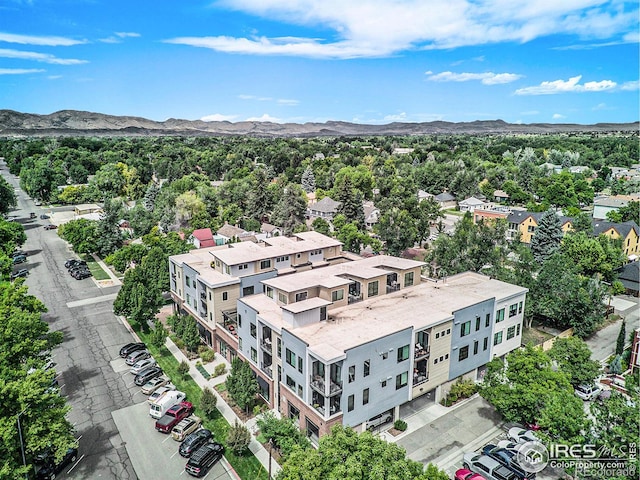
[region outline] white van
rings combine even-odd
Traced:
[[[186,394],[182,392],[178,391],[167,391],[160,396],[155,402],[151,404],[149,413],[153,418],[160,419],[172,406],[181,402],[186,398]]]

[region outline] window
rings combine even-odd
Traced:
[[[242,264],[238,265],[238,270],[244,270],[248,269],[248,264]]]
[[[266,287],[266,294],[269,298],[273,299],[273,288],[271,287]]]
[[[507,340],[508,340],[514,337],[516,328],[515,326],[512,326],[507,329]]]
[[[279,302],[283,304],[287,304],[288,303],[288,299],[286,295],[284,293],[280,292],[278,294],[278,298]]]
[[[257,351],[252,346],[251,351],[251,359],[253,362],[257,362]]]
[[[470,334],[471,326],[471,321],[468,321],[461,324],[460,336],[463,337],[469,334]]]
[[[520,324],[518,324],[517,327],[516,335],[519,336],[520,334]]]
[[[291,366],[296,369],[296,355],[287,348],[288,349],[285,349],[286,362]]]
[[[237,316],[238,325],[241,329],[242,325],[242,317],[239,313]]]
[[[485,318],[485,327],[489,327],[491,321],[490,314],[488,313]]]
[[[267,269],[271,268],[271,259],[261,260],[260,267],[262,269]]]
[[[518,310],[518,304],[511,304],[509,308],[509,318],[510,318],[516,315]]]
[[[377,296],[378,294],[378,281],[373,281],[375,282],[369,282],[368,285],[368,297]]]
[[[282,343],[281,338],[277,338],[277,357],[280,358],[281,358]]]
[[[408,372],[404,372],[396,376],[396,390],[397,390],[404,387],[408,384]]]
[[[322,306],[321,308],[320,306],[320,320],[323,321],[327,319],[327,308],[326,306]]]
[[[355,365],[351,365],[353,366],[349,366],[348,373],[348,382],[351,383],[355,381]]]
[[[221,263],[219,259],[216,259],[215,262],[216,267],[220,267]]]
[[[467,346],[463,346],[465,347],[461,347],[459,351],[459,361],[462,361],[468,358],[469,352],[469,347]]]
[[[367,388],[363,390],[363,405],[365,405],[369,403],[369,388]]]
[[[251,295],[254,294],[254,286],[243,287],[243,296]]]
[[[349,412],[353,411],[354,407],[354,396],[353,394],[348,396],[348,408],[347,408]]]
[[[411,286],[414,284],[414,272],[406,272],[404,278],[404,287]]]
[[[501,343],[502,341],[503,332],[502,331],[494,334],[494,345],[497,345]]]
[[[186,302],[189,306],[191,303],[191,299],[189,294],[186,294]]]
[[[238,346],[240,351],[242,351],[242,340],[241,336],[238,340]]]
[[[306,291],[304,292],[296,293],[296,302],[303,301],[307,299],[307,296],[308,292]]]
[[[213,299],[212,298],[212,295],[210,290],[208,293],[209,300]]]
[[[365,377],[369,376],[370,372],[370,360],[368,359],[364,361],[363,374],[364,378]]]
[[[285,256],[281,256],[276,258],[276,262],[278,263],[290,260],[288,255]]]
[[[186,276],[185,282],[186,280],[186,285],[187,287],[191,287],[191,284],[190,277]]]
[[[436,332],[435,338],[438,339],[440,335],[439,331],[437,334]]]
[[[250,323],[250,333],[253,338],[257,338],[257,331],[256,324],[252,323]]]
[[[481,320],[480,316],[476,316],[475,329],[475,331],[478,331],[480,328]]]
[[[486,351],[488,347],[488,337],[485,337],[483,341],[483,351]]]
[[[230,275],[230,267],[227,265],[225,265],[224,268],[226,274],[229,275]]]
[[[499,310],[496,313],[495,323],[498,323],[504,320],[505,309],[504,308]]]
[[[527,227],[527,231],[530,233],[533,233],[535,230],[535,226],[530,225]]]
[[[302,398],[303,396],[303,389],[302,385],[298,385],[298,393],[297,391],[298,396]]]
[[[451,333],[451,329],[447,329],[446,332],[447,336],[448,335]]]
[[[228,292],[224,291],[226,292],[222,292],[222,300],[224,301],[228,300]]]
[[[332,301],[335,302],[342,300],[343,300],[344,296],[344,289],[340,289],[332,292]]]
[[[519,302],[518,307],[518,312],[519,314],[522,313],[523,306],[523,302],[521,302],[523,301]]]
[[[298,357],[298,370],[301,374],[303,371],[303,359],[302,357]]]
[[[397,349],[397,359],[398,363],[407,360],[409,357],[409,345],[404,346]]]
[[[474,341],[473,353],[475,356],[478,352],[478,348],[479,344],[478,341]]]
[[[295,389],[296,385],[296,383],[291,377],[287,375],[286,378],[286,383],[290,388]]]

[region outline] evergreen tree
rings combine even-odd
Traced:
[[[212,419],[215,413],[217,404],[217,398],[213,391],[209,387],[205,387],[202,394],[200,398],[200,407],[204,413],[207,418]]]
[[[309,164],[305,170],[302,175],[301,182],[303,190],[307,193],[311,193],[315,191],[316,187],[315,176],[313,170]]]
[[[536,261],[540,264],[544,263],[551,255],[559,249],[563,238],[562,225],[558,216],[553,210],[549,210],[540,217],[539,224],[531,241],[531,250]]]
[[[168,333],[167,329],[164,326],[159,320],[156,319],[154,328],[151,333],[151,343],[158,348],[162,347],[165,343]]]
[[[365,223],[362,194],[354,189],[350,176],[344,176],[344,180],[337,190],[337,194],[335,200],[340,203],[336,210],[336,214],[340,214],[344,215],[349,223],[354,222],[360,229],[364,229]]]
[[[226,440],[228,446],[235,455],[242,455],[247,449],[251,440],[251,433],[247,427],[236,419],[233,425],[229,429]]]
[[[248,412],[254,402],[255,397],[259,390],[259,387],[254,374],[249,365],[238,358],[233,360],[231,370],[226,380],[225,384],[230,396],[240,408]]]
[[[96,247],[99,254],[104,257],[114,252],[122,246],[123,240],[118,224],[119,218],[119,214],[116,202],[108,198],[104,201],[104,208],[100,219],[96,227]]]
[[[182,333],[181,339],[184,341],[185,345],[190,352],[196,351],[201,342],[200,336],[197,325],[196,320],[191,317],[187,317],[186,324],[184,329]]]
[[[160,187],[154,182],[151,182],[147,188],[145,194],[143,198],[143,205],[146,210],[150,212],[153,212],[155,208],[155,202],[158,195],[160,191]]]
[[[283,194],[274,208],[273,214],[271,218],[273,224],[282,228],[285,235],[291,235],[297,226],[304,224],[307,204],[305,195],[300,186],[289,184],[283,189]]]
[[[616,350],[615,351],[616,355],[622,355],[624,351],[625,340],[626,332],[626,328],[624,319],[623,319],[620,327],[619,334],[617,338],[616,346]]]
[[[251,183],[251,189],[248,194],[246,213],[248,217],[262,223],[268,218],[273,206],[273,200],[270,192],[268,188],[269,183],[265,169],[260,168],[253,172],[253,179]]]
[[[182,360],[178,366],[177,368],[177,372],[184,378],[188,376],[190,368],[190,366],[187,360]]]

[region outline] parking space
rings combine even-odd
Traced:
[[[111,413],[117,426],[139,480],[154,479],[191,478],[184,470],[187,460],[178,454],[179,442],[174,441],[171,436],[157,432],[154,427],[155,421],[149,414],[149,406],[145,396],[143,402]],[[213,479],[231,480],[235,478],[225,469],[224,460],[215,464],[203,479]]]

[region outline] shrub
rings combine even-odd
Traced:
[[[178,373],[184,378],[188,375],[190,368],[190,367],[189,363],[185,360],[184,360],[178,365],[177,369]]]
[[[175,344],[180,350],[184,350],[185,349],[185,345],[183,340],[177,337],[174,337],[173,340]]]
[[[212,362],[215,358],[215,351],[207,347],[204,347],[204,350],[200,349],[200,359],[201,357],[203,363],[208,363]]]
[[[226,373],[226,366],[224,363],[216,366],[214,370],[214,376],[216,377],[222,375]]]
[[[216,411],[217,401],[217,397],[210,388],[206,387],[203,391],[200,400],[200,406],[204,413],[207,418],[211,419]]]
[[[262,417],[257,420],[257,425],[260,430],[259,442],[266,443],[272,440],[275,448],[277,448],[283,459],[285,461],[287,457],[297,445],[305,449],[311,446],[309,439],[306,436],[290,418],[285,418],[279,419],[271,412],[266,412]]]
[[[442,399],[440,403],[445,406],[449,406],[453,404],[462,399],[468,398],[475,394],[477,390],[477,385],[473,381],[469,380],[459,380],[454,384],[452,385],[450,390],[446,396],[446,397]]]
[[[247,427],[241,423],[240,424],[236,418],[234,425],[229,428],[228,434],[226,439],[228,447],[237,455],[241,455],[246,451],[251,439],[251,434]]]
[[[397,430],[402,431],[406,431],[407,427],[407,423],[403,420],[399,419],[394,422],[394,428]]]

